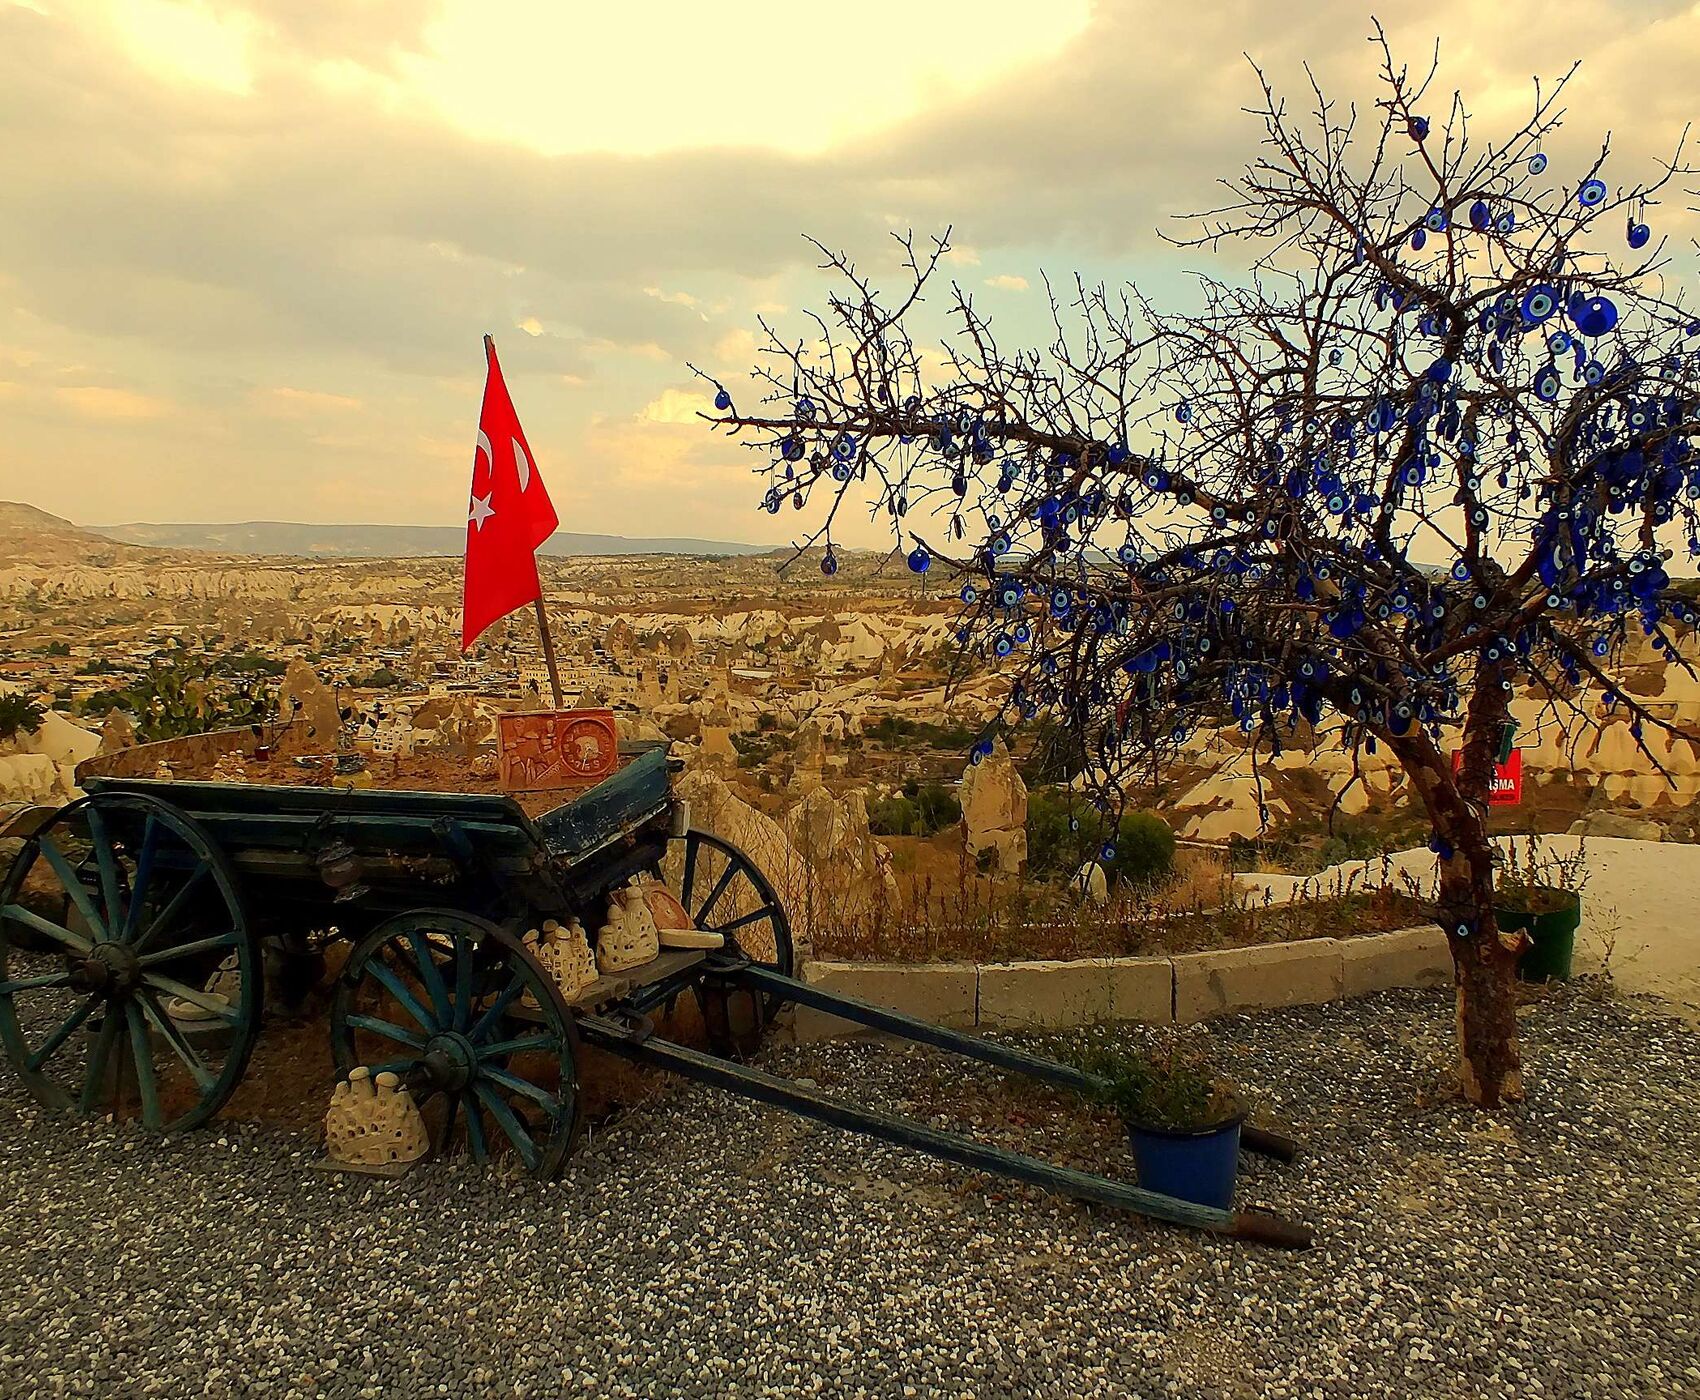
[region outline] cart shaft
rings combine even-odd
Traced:
[[[672,1072],[752,1100],[781,1108],[827,1125],[857,1132],[962,1166],[1025,1182],[1076,1199],[1127,1210],[1169,1222],[1285,1247],[1304,1248],[1312,1241],[1307,1227],[1261,1212],[1214,1209],[993,1146],[910,1120],[881,1113],[804,1087],[782,1077],[655,1037],[646,1021],[632,1028],[602,1017],[583,1017],[577,1023],[583,1040],[636,1064]]]
[[[864,1001],[817,987],[752,963],[742,961],[724,970],[725,977],[748,989],[823,1011],[848,1021],[941,1049],[1014,1073],[1090,1096],[1098,1090],[1100,1081],[1080,1070],[983,1037],[964,1034]],[[1241,1144],[1244,1149],[1291,1163],[1300,1149],[1297,1141],[1273,1131],[1248,1124],[1242,1128]]]

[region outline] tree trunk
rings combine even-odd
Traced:
[[[1457,832],[1461,840],[1442,837],[1455,847],[1451,859],[1441,861],[1439,910],[1454,959],[1460,1086],[1465,1098],[1486,1108],[1522,1098],[1521,1059],[1516,1037],[1516,967],[1527,936],[1520,932],[1500,935],[1494,913],[1492,856],[1484,822],[1476,819],[1474,832]]]
[[[1495,672],[1485,677],[1491,685],[1478,684],[1466,722],[1461,766],[1456,776],[1442,751],[1418,731],[1394,741],[1394,748],[1419,790],[1441,844],[1437,916],[1448,936],[1455,972],[1460,1087],[1467,1100],[1488,1108],[1522,1098],[1521,1059],[1516,1036],[1516,967],[1528,937],[1520,931],[1501,935],[1495,917],[1493,853],[1486,826],[1487,800],[1494,768],[1493,746],[1507,707]]]

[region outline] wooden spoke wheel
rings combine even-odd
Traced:
[[[687,911],[696,927],[725,935],[727,951],[739,953],[754,963],[788,977],[793,974],[794,952],[790,925],[782,901],[768,879],[743,851],[719,837],[694,829],[670,841],[659,873]],[[783,1004],[782,998],[757,994],[708,979],[699,992],[705,1024],[718,1049],[750,1053]]]
[[[577,1043],[571,1014],[553,981],[514,934],[484,919],[447,909],[405,912],[376,926],[352,951],[336,984],[331,1011],[333,1050],[341,1074],[361,1065],[398,1074],[418,1102],[438,1157],[462,1149],[478,1162],[511,1151],[535,1177],[554,1176],[570,1152],[581,1121],[576,1074]]]
[[[193,820],[166,802],[136,794],[97,794],[66,806],[26,842],[0,886],[0,1040],[33,1097],[50,1108],[139,1120],[149,1129],[179,1131],[203,1125],[226,1101],[245,1069],[259,1029],[263,996],[261,956],[228,862]]]

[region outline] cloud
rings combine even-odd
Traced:
[[[843,24],[786,7],[786,23],[763,26],[704,11],[670,27],[645,10],[595,23],[649,26],[641,65],[612,61],[590,27],[577,64],[600,63],[641,122],[620,141],[621,107],[562,137],[549,86],[523,80],[560,55],[544,42],[506,68],[450,44],[476,8],[498,38],[530,21],[458,0],[235,0],[219,6],[115,0],[103,5],[0,9],[0,124],[28,138],[0,142],[0,342],[11,361],[8,415],[24,422],[10,460],[76,451],[81,470],[41,486],[0,482],[0,496],[51,490],[50,508],[70,517],[272,515],[286,492],[380,519],[451,519],[464,503],[463,460],[439,478],[421,474],[422,442],[465,443],[478,407],[484,331],[498,336],[510,385],[539,455],[616,484],[661,472],[631,503],[587,476],[584,527],[664,532],[769,536],[790,526],[756,513],[745,453],[699,428],[686,408],[685,361],[734,377],[759,361],[758,315],[788,338],[805,336],[827,290],[812,233],[885,285],[902,279],[891,231],[955,232],[944,272],[1018,291],[1024,278],[968,269],[1010,266],[1160,280],[1211,260],[1164,250],[1156,228],[1217,198],[1216,181],[1259,151],[1249,50],[1302,110],[1306,62],[1329,89],[1369,113],[1376,61],[1363,0],[1275,8],[1250,0],[1177,8],[1104,0],[1089,9],[1024,6],[1009,28],[961,22],[970,0],[903,10],[906,37],[949,30],[961,44],[910,43],[878,80],[920,84],[885,101],[825,77],[810,26]],[[1615,128],[1614,179],[1646,172],[1689,114],[1700,12],[1668,1],[1626,9],[1558,0],[1533,24],[1524,9],[1438,0],[1393,21],[1394,43],[1415,65],[1446,34],[1438,94],[1463,85],[1483,134],[1527,110],[1530,72],[1553,73],[1586,56],[1552,160],[1562,169]],[[1000,299],[997,330],[1011,344],[1045,340],[1043,297]],[[494,89],[469,80],[453,102],[435,80],[493,74],[522,92],[482,126],[468,113]],[[800,83],[821,111],[796,133],[782,91]],[[1681,233],[1692,218],[1676,203],[1653,210],[1658,233]],[[156,39],[111,17],[163,15]],[[870,23],[855,37],[888,53],[891,34]],[[304,436],[333,415],[342,422],[317,445]],[[1248,251],[1233,249],[1214,266],[1243,270]],[[734,65],[703,59],[742,46]]]
[[[359,410],[363,405],[359,398],[348,395],[284,386],[257,392],[256,398],[260,409],[290,416]]]
[[[701,414],[712,414],[712,404],[707,395],[697,391],[668,388],[644,407],[639,416],[645,421],[663,424],[689,424],[699,427],[702,423]]]
[[[94,385],[59,387],[52,392],[55,400],[67,406],[73,413],[90,418],[113,420],[142,420],[159,418],[171,411],[171,405],[156,397],[126,389]]]

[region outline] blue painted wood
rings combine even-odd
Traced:
[[[299,851],[314,831],[345,841],[362,852],[441,851],[438,823],[451,820],[477,846],[493,855],[530,849],[569,863],[586,858],[667,810],[670,800],[665,745],[622,749],[630,758],[618,772],[533,822],[510,796],[383,789],[348,789],[88,776],[91,791],[127,792],[164,797],[205,826],[236,859],[256,850]]]
[[[658,745],[634,758],[606,780],[538,819],[537,825],[550,852],[568,862],[581,859],[666,810],[670,802],[669,781],[665,749]]]

